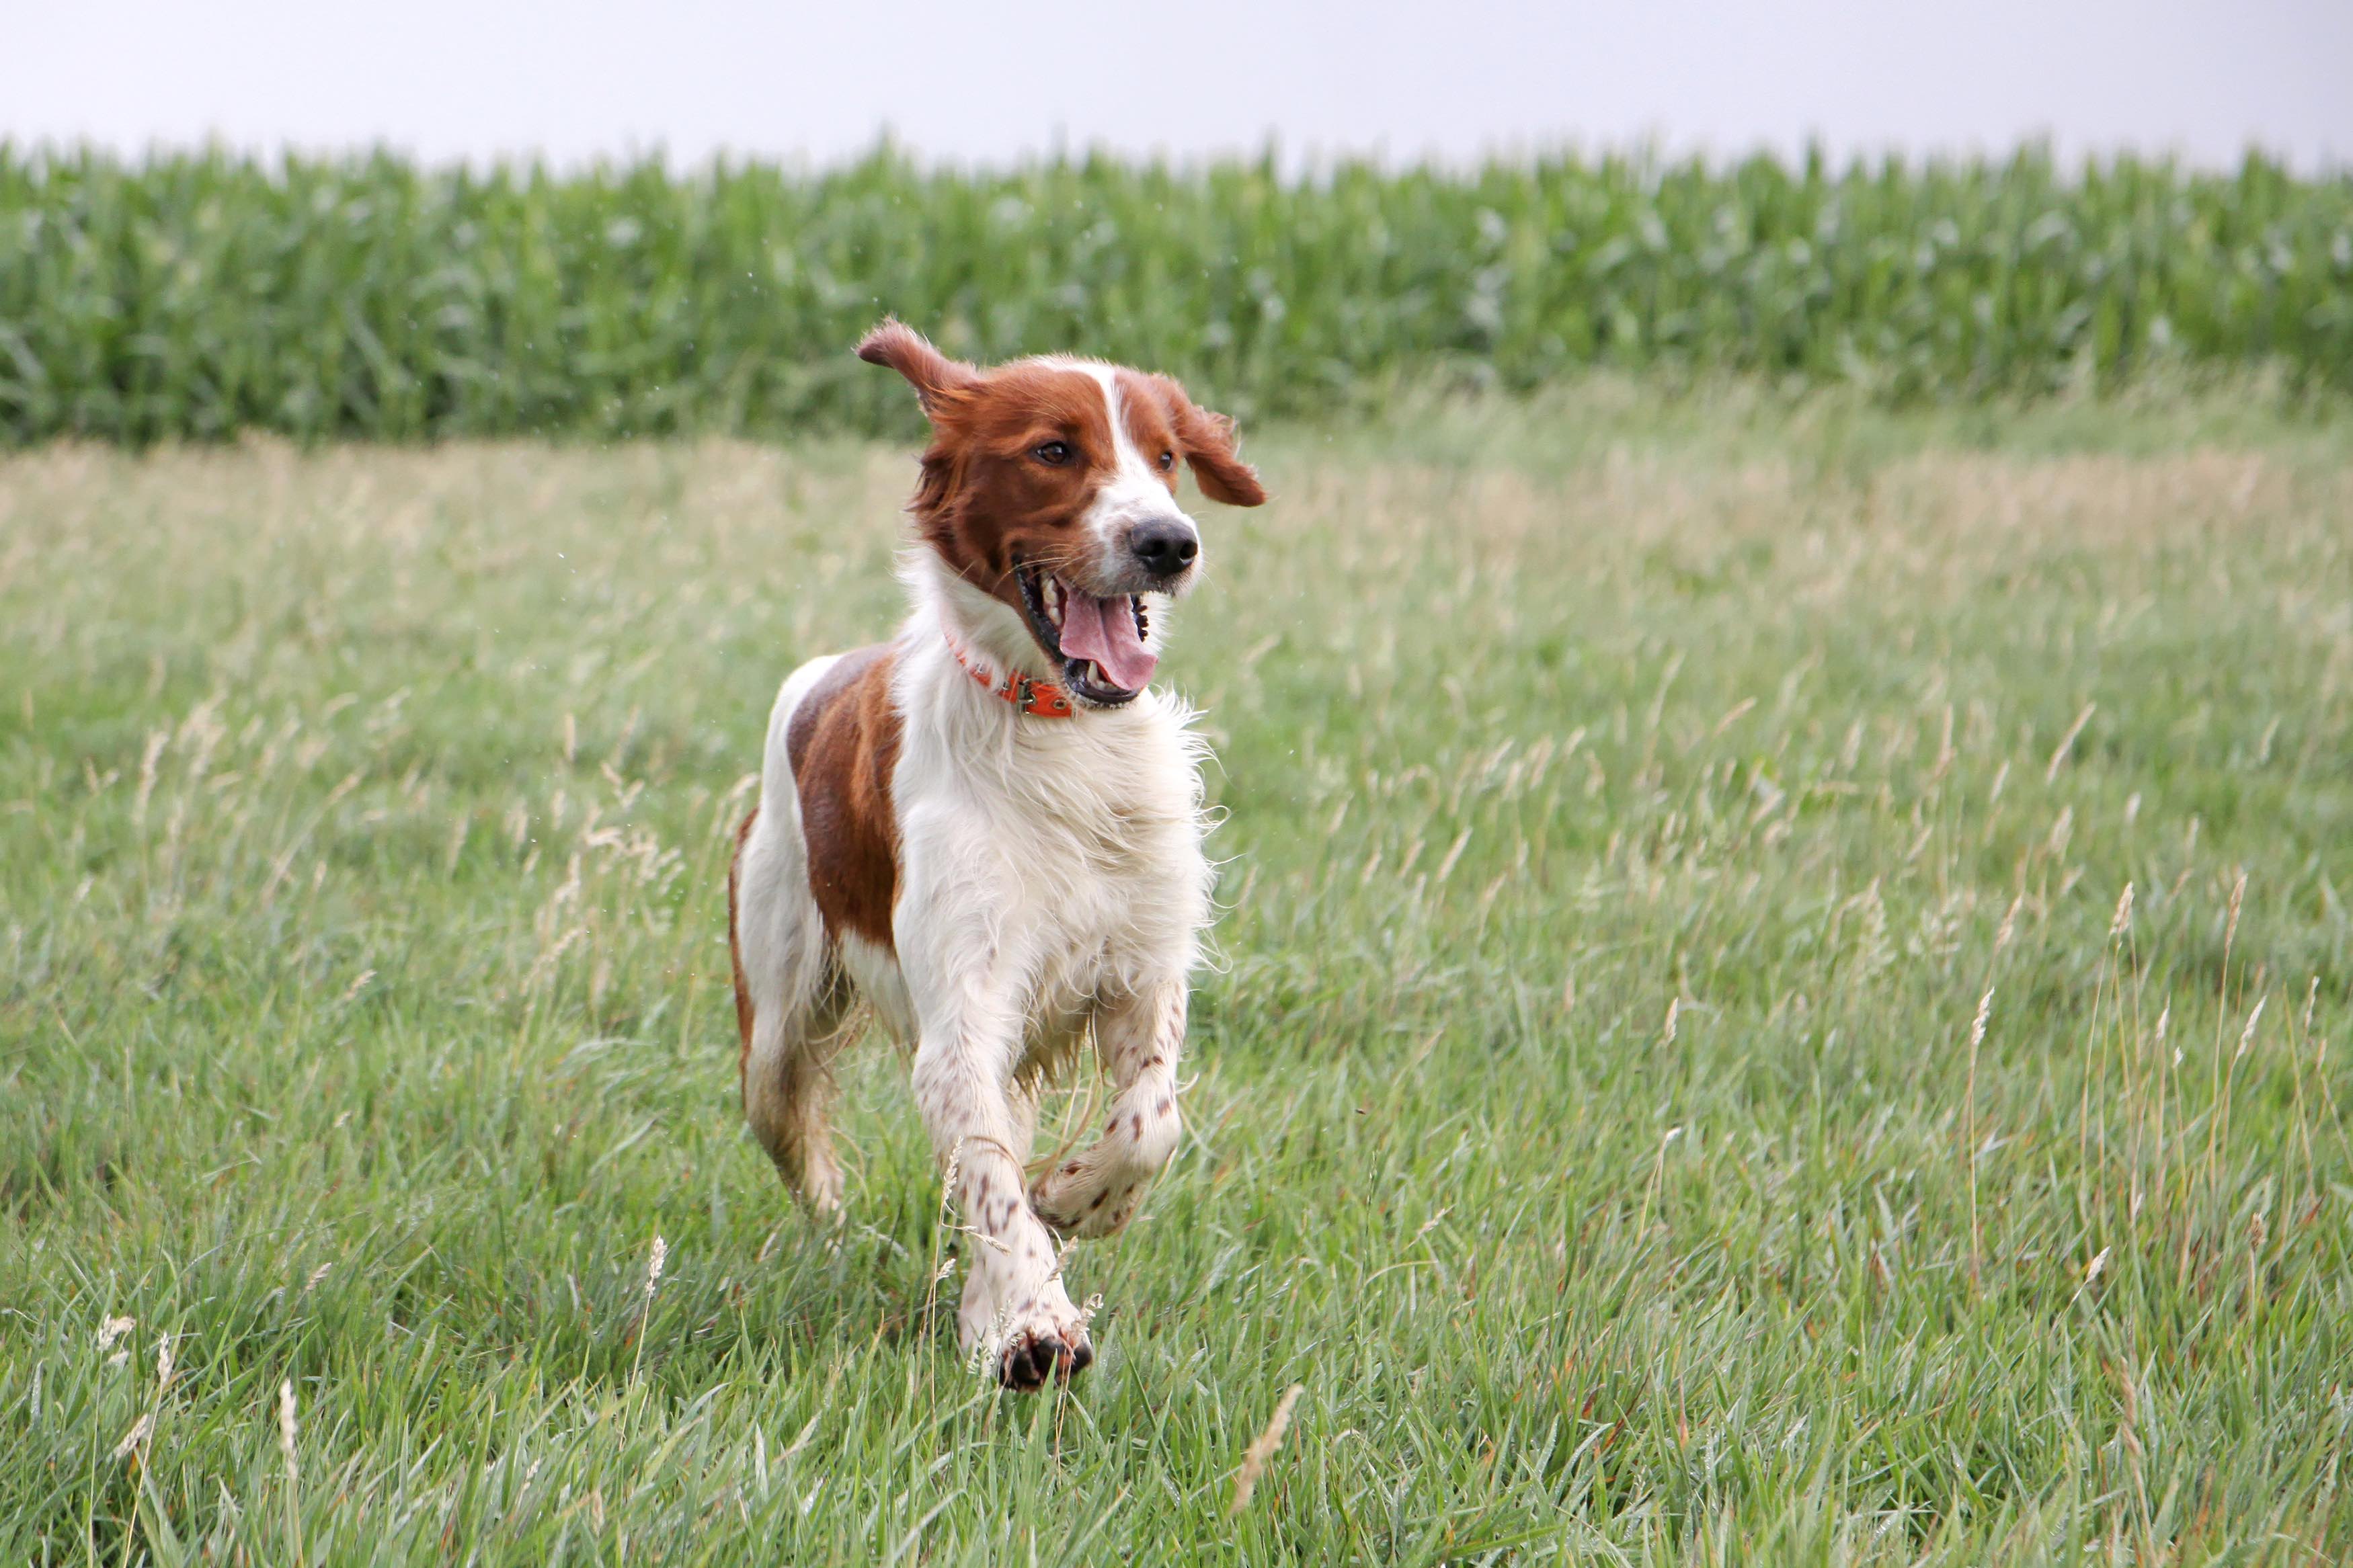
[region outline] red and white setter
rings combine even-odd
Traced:
[[[970,1234],[959,1339],[1015,1388],[1066,1378],[1092,1360],[1088,1319],[1064,1285],[1058,1237],[1108,1235],[1126,1222],[1177,1142],[1176,1074],[1187,1026],[1188,979],[1210,911],[1197,740],[1184,701],[1154,687],[1165,605],[1201,574],[1199,531],[1175,497],[1180,462],[1209,499],[1250,507],[1265,500],[1255,472],[1236,458],[1231,420],[1196,406],[1174,380],[1075,357],[1031,357],[986,371],[947,358],[909,328],[886,321],[856,351],[911,382],[934,430],[911,508],[916,542],[903,573],[913,607],[893,640],[806,662],[785,680],[768,723],[760,802],[740,831],[729,887],[745,1117],[794,1192],[821,1216],[839,1209],[843,1181],[828,1133],[829,1057],[861,999],[888,1031],[912,1047],[914,1095]],[[1041,1085],[1092,1037],[1112,1092],[1099,1137],[1032,1181],[1028,1173]]]

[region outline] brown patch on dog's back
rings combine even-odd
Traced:
[[[739,1058],[739,1083],[747,1066],[754,1014],[743,964],[740,936],[740,877],[744,846],[760,813],[756,804],[737,828],[728,872],[728,909],[731,968],[742,1048]]]
[[[898,833],[890,784],[899,748],[899,716],[891,700],[892,648],[882,643],[843,654],[797,705],[787,728],[786,747],[797,790],[810,889],[831,937],[851,932],[892,951],[892,915],[897,883]]]

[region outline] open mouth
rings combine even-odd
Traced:
[[[1132,700],[1150,681],[1158,659],[1144,644],[1148,626],[1145,606],[1138,595],[1122,595],[1106,597],[1091,595],[1037,566],[1017,562],[1014,572],[1031,632],[1042,649],[1061,667],[1065,684],[1082,700],[1094,706],[1115,707]]]

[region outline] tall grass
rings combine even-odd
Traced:
[[[561,176],[537,168],[426,170],[390,156],[263,163],[216,152],[146,162],[0,148],[0,442],[73,435],[141,442],[267,428],[306,437],[885,428],[907,419],[899,392],[848,359],[845,345],[885,310],[981,359],[1071,345],[1196,378],[1244,415],[1374,401],[1401,378],[1439,371],[1518,390],[1579,368],[1717,370],[1860,384],[1894,401],[2115,384],[2163,363],[2283,366],[2296,384],[2353,389],[2353,174],[2304,179],[2255,157],[2230,174],[2125,158],[2065,174],[2035,152],[1996,164],[1704,163],[1563,156],[1457,173],[1345,164],[1304,180],[1240,162],[1180,172],[1089,157],[997,173],[925,171],[888,152],[821,174],[750,163],[676,175],[653,163]]]

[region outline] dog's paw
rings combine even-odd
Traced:
[[[977,1351],[983,1364],[1007,1387],[1024,1392],[1041,1388],[1049,1382],[1067,1382],[1094,1359],[1086,1314],[1071,1304],[1057,1282],[1037,1297],[1027,1299],[1018,1310],[991,1310],[968,1296],[960,1318],[967,1348]]]
[[[1093,1352],[1088,1332],[1082,1324],[1065,1328],[1024,1330],[1009,1337],[1000,1350],[996,1368],[997,1378],[1006,1387],[1023,1393],[1040,1389],[1049,1382],[1066,1383],[1092,1362]]]
[[[1107,1172],[1092,1169],[1083,1161],[1072,1160],[1060,1166],[1041,1179],[1029,1194],[1032,1208],[1043,1222],[1063,1236],[1093,1238],[1114,1234],[1133,1216],[1152,1178],[1148,1173],[1131,1171]]]
[[[813,1218],[821,1225],[830,1225],[839,1222],[844,1214],[845,1180],[841,1167],[829,1157],[807,1162],[794,1190]]]

